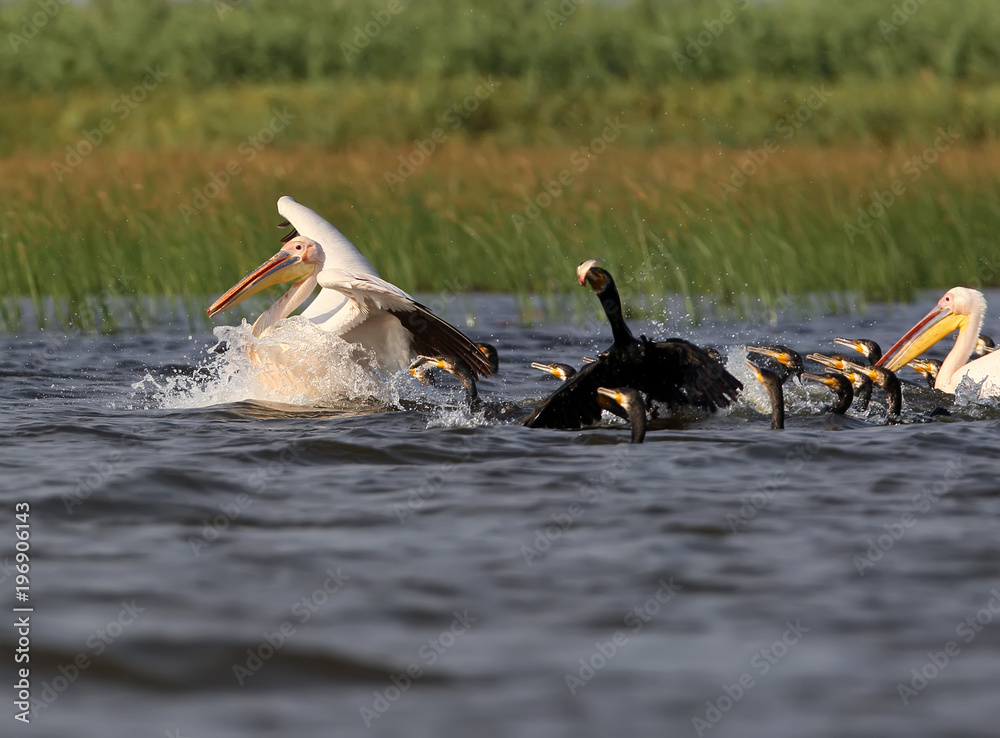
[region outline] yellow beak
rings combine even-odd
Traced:
[[[284,251],[280,251],[273,256],[232,287],[209,307],[205,313],[211,317],[232,307],[253,295],[273,285],[303,279],[312,273],[315,267],[302,261],[300,257],[292,255]]]
[[[747,347],[748,352],[757,353],[771,358],[790,369],[794,359],[787,353],[765,348],[753,346]]]
[[[950,308],[939,306],[930,311],[927,315],[905,334],[884,354],[877,364],[890,370],[895,371],[924,352],[928,348],[956,330],[963,328],[968,322],[968,316],[954,313]]]
[[[600,386],[597,391],[598,396],[607,398],[619,405],[623,405],[624,398],[620,392],[606,388]]]

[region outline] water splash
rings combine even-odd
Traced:
[[[264,338],[253,337],[249,324],[216,327],[213,334],[228,347],[219,354],[214,346],[192,374],[157,378],[148,374],[132,388],[147,394],[151,406],[166,409],[189,409],[250,400],[296,406],[353,409],[380,405],[399,407],[399,388],[397,383],[372,367],[371,354],[356,344],[349,343],[323,330],[307,319],[295,317],[284,320]]]

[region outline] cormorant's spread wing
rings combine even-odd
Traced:
[[[488,359],[469,338],[456,328],[440,318],[396,286],[376,276],[335,269],[324,269],[316,278],[321,287],[334,290],[346,296],[358,306],[359,312],[355,323],[347,327],[344,332],[360,324],[372,314],[385,313],[397,318],[412,337],[413,349],[417,355],[434,356],[447,356],[462,361],[477,375],[487,377],[493,375]]]
[[[601,386],[618,386],[614,381],[614,373],[609,365],[606,354],[602,354],[597,360],[584,366],[571,378],[565,382],[528,416],[520,422],[527,427],[573,429],[597,422],[601,418],[602,410],[597,399],[597,388]]]
[[[651,398],[673,405],[688,404],[712,410],[729,406],[744,385],[734,377],[717,361],[711,358],[704,350],[682,339],[671,339],[657,342],[646,340],[642,341],[643,361],[645,377],[641,387]]]

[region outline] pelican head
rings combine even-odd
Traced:
[[[296,236],[288,241],[279,251],[232,287],[209,307],[205,313],[211,317],[230,308],[272,285],[289,282],[301,283],[310,277],[314,277],[322,269],[325,258],[322,248],[317,242],[303,236]]]
[[[974,315],[980,322],[986,310],[986,302],[983,294],[973,289],[962,287],[955,287],[948,291],[931,311],[896,342],[876,364],[893,371],[898,369],[955,330],[964,328]]]

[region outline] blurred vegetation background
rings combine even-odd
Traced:
[[[881,145],[928,138],[938,124],[960,124],[971,142],[995,137],[1000,116],[1000,14],[995,0],[836,0],[634,0],[626,3],[589,0],[436,0],[207,0],[124,3],[106,0],[61,5],[59,0],[29,0],[0,6],[0,99],[8,110],[0,136],[0,153],[56,145],[108,115],[113,100],[139,84],[148,66],[169,75],[111,145],[159,146],[227,144],[260,127],[260,112],[276,104],[305,113],[279,144],[314,143],[337,148],[366,137],[396,143],[422,136],[441,122],[443,112],[469,94],[480,77],[499,81],[498,90],[463,122],[464,137],[496,136],[515,144],[571,142],[591,136],[609,115],[623,115],[631,124],[625,140],[634,146],[666,143],[752,145],[771,134],[776,120],[796,110],[812,85],[824,84],[836,94],[795,139],[804,143],[862,142]]]
[[[1000,99],[1000,14],[995,0],[620,0],[437,0],[205,0],[144,2],[31,0],[0,5],[0,251],[0,295],[55,301],[57,320],[86,329],[113,327],[112,299],[154,295],[199,300],[223,289],[274,250],[275,199],[289,193],[341,226],[386,276],[412,291],[455,288],[539,292],[571,288],[572,266],[583,257],[603,254],[635,289],[738,303],[749,296],[771,306],[791,294],[854,291],[863,298],[903,299],[917,288],[1000,284],[993,234],[997,232]],[[569,169],[574,180],[524,224],[547,184]],[[15,327],[25,324],[18,303],[0,303],[0,320]],[[880,214],[876,200],[899,179],[907,190]],[[214,192],[212,185],[233,162],[240,170]],[[592,144],[617,120],[620,129],[596,151]],[[278,128],[272,123],[282,110],[292,117]]]

